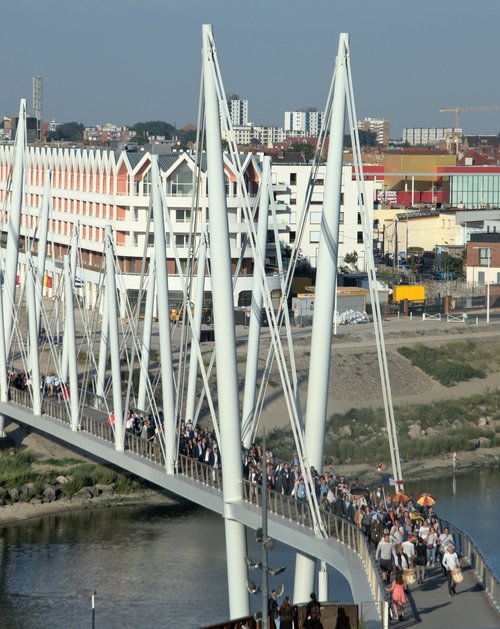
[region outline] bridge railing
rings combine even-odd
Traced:
[[[323,526],[328,537],[347,545],[359,555],[364,564],[378,610],[383,622],[383,627],[387,626],[387,607],[385,591],[381,581],[378,568],[370,552],[368,540],[359,528],[350,522],[328,511],[320,509],[320,514]],[[307,528],[314,529],[314,521],[309,504],[292,496],[268,489],[268,508],[269,512],[287,519]],[[177,472],[216,490],[222,490],[222,474],[221,470],[192,458],[179,454],[177,461]],[[165,465],[163,453],[158,443],[127,432],[125,432],[125,449],[158,464]],[[80,429],[111,443],[114,441],[114,433],[110,422],[89,415],[82,411]],[[69,423],[69,416],[65,404],[46,398],[42,402],[42,412],[63,422]],[[243,494],[244,500],[257,506],[262,506],[262,485],[243,479]],[[27,408],[32,408],[30,391],[9,388],[9,399],[14,403]]]
[[[457,527],[440,518],[441,529],[447,526],[454,539],[455,545],[455,549],[458,555],[464,558],[471,567],[479,584],[483,587],[492,605],[500,612],[500,583],[485,558],[483,553],[469,535]]]
[[[386,595],[378,567],[370,550],[368,538],[358,527],[349,521],[321,508],[320,513],[323,526],[328,537],[347,545],[359,555],[364,564],[365,569],[382,622],[383,627],[388,627],[388,606],[386,600]],[[267,503],[269,512],[279,515],[306,527],[314,529],[314,522],[308,502],[298,500],[293,496],[280,493],[273,490],[268,490]],[[262,505],[262,485],[244,479],[243,484],[244,499],[252,504],[258,506]]]

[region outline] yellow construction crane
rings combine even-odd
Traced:
[[[438,111],[443,112],[455,112],[456,122],[455,126],[455,130],[460,129],[460,116],[461,112],[489,112],[500,111],[500,106],[474,106],[472,107],[459,107],[443,108]]]

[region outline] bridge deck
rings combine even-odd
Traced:
[[[244,499],[227,507],[222,500],[222,477],[207,466],[180,456],[177,475],[167,475],[163,466],[161,451],[142,439],[134,437],[127,440],[128,449],[119,452],[114,447],[112,430],[94,408],[83,414],[81,429],[75,432],[69,426],[65,407],[54,402],[44,402],[44,416],[34,416],[29,406],[30,400],[26,392],[13,391],[13,400],[0,404],[0,413],[77,447],[209,509],[232,518],[256,530],[261,524],[259,487],[244,481]],[[384,595],[378,571],[369,552],[364,536],[354,525],[323,511],[322,522],[328,534],[326,539],[313,532],[311,515],[307,506],[290,497],[270,492],[268,526],[272,537],[304,553],[326,561],[344,574],[350,583],[355,602],[361,604],[367,627],[375,627],[381,624],[379,613],[383,608]],[[428,580],[422,586],[412,586],[406,620],[397,624],[402,627],[418,626],[445,629],[449,627],[455,629],[500,627],[500,615],[490,602],[472,569],[465,570],[465,580],[458,588],[459,595],[449,599],[445,577],[439,568],[428,570]]]
[[[500,620],[498,612],[488,600],[483,589],[479,584],[470,567],[464,568],[464,581],[457,586],[457,595],[451,598],[448,593],[447,580],[443,573],[441,566],[427,569],[426,574],[426,579],[422,585],[411,586],[409,601],[405,608],[406,620],[396,624],[401,628],[417,626],[422,628],[437,629],[498,629],[500,625]]]

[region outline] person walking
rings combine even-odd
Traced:
[[[390,541],[388,529],[384,529],[383,539],[378,543],[375,556],[376,561],[379,561],[380,567],[382,571],[382,575],[384,582],[388,584],[390,582],[390,578],[393,568],[393,545]]]
[[[293,623],[295,616],[295,610],[288,596],[286,596],[283,601],[281,605],[279,610],[280,620],[280,629],[293,629]]]
[[[427,545],[425,541],[419,536],[415,549],[415,561],[414,561],[417,580],[417,583],[422,584],[425,578],[425,570],[427,562]]]
[[[385,590],[392,593],[392,602],[394,614],[400,621],[404,621],[404,606],[408,600],[404,588],[404,582],[402,573],[397,573],[395,579],[390,586]]]
[[[452,544],[449,544],[443,557],[443,566],[447,571],[447,579],[449,594],[449,596],[456,596],[456,584],[453,579],[453,575],[454,571],[460,571],[460,565],[459,561],[458,556]]]

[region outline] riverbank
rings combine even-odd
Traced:
[[[97,496],[91,499],[83,499],[76,497],[69,499],[61,499],[54,502],[38,504],[22,503],[0,506],[0,527],[31,519],[62,513],[113,507],[178,505],[183,502],[179,499],[151,490],[140,490],[137,494],[124,496]],[[431,458],[403,463],[404,482],[419,483],[431,479],[445,479],[453,476],[453,459],[451,454],[441,458]],[[500,468],[500,447],[484,449],[480,448],[474,451],[457,453],[456,475],[464,476],[473,474],[484,468]],[[341,465],[332,471],[345,475],[348,480],[358,479],[360,484],[372,487],[380,483],[381,473],[372,465]]]
[[[11,524],[50,515],[93,509],[100,509],[114,507],[179,505],[182,501],[155,491],[143,490],[132,496],[103,496],[90,499],[81,499],[76,497],[69,499],[63,498],[53,502],[39,504],[18,502],[13,504],[0,506],[0,527]]]
[[[455,474],[461,476],[471,474],[485,468],[491,469],[500,467],[500,447],[493,447],[489,448],[478,448],[474,450],[458,452],[456,458],[456,471],[453,470],[453,454],[446,454],[440,457],[409,461],[402,462],[403,481],[416,483],[430,479],[437,479],[450,478]],[[332,469],[336,473],[340,473],[351,479],[357,478],[361,484],[366,485],[380,484],[381,473],[375,466],[367,464],[346,464]]]

